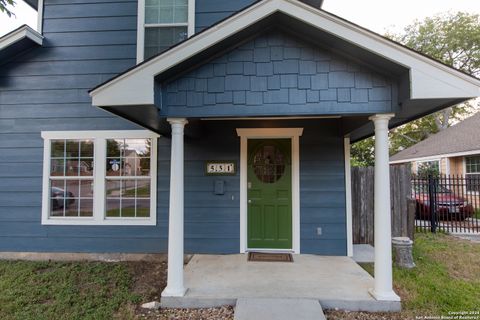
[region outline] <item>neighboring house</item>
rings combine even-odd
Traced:
[[[455,125],[435,134],[424,140],[406,149],[399,152],[390,158],[390,164],[394,164],[411,163],[413,173],[417,173],[424,168],[428,167],[442,175],[451,175],[455,177],[465,177],[465,192],[480,192],[480,185],[476,182],[480,174],[480,112],[476,114]]]
[[[0,39],[0,251],[21,252],[168,252],[169,258],[167,296],[183,296],[183,253],[242,253],[253,250],[269,250],[326,255],[352,255],[349,143],[376,134],[375,208],[376,278],[373,296],[380,300],[399,301],[392,289],[390,212],[388,162],[388,127],[393,128],[417,117],[480,96],[479,80],[320,9],[321,1],[273,0],[81,1],[55,0],[28,1],[40,12],[39,33],[25,26]],[[129,175],[121,170],[126,150],[148,149],[141,172]],[[63,186],[76,197],[68,209],[51,211],[51,186]],[[89,170],[81,173],[58,166],[69,161],[93,163]]]

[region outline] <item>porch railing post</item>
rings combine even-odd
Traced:
[[[436,232],[437,223],[435,205],[436,207],[435,199],[436,195],[435,188],[435,181],[432,175],[428,175],[428,182],[429,200],[430,225],[432,234],[433,233],[437,233]]]

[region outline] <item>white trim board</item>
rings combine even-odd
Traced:
[[[43,24],[44,0],[38,0],[37,17],[37,29],[38,33],[42,34],[43,32]]]
[[[438,159],[443,157],[447,158],[465,156],[476,155],[480,155],[480,149],[476,150],[452,153],[440,154],[429,156],[414,158],[399,160],[390,161],[389,163],[392,164],[398,164],[412,162],[417,161],[421,161],[438,160]]]
[[[303,133],[303,128],[237,128],[237,133],[241,140],[240,143],[240,253],[244,253],[248,251],[247,242],[247,227],[248,205],[247,199],[248,145],[248,139],[290,138],[292,142],[292,246],[291,250],[281,250],[284,251],[292,251],[298,255],[300,252],[300,179],[299,138]],[[272,250],[264,249],[263,250],[271,251]]]
[[[281,12],[320,30],[326,32],[385,58],[397,64],[410,69],[410,83],[411,99],[448,98],[470,98],[480,96],[480,80],[476,79],[417,53],[346,21],[332,15],[325,11],[319,10],[297,0],[262,0],[199,34],[192,38],[111,80],[90,92],[94,106],[121,106],[154,105],[154,77],[166,70],[184,61],[210,47],[277,12]]]
[[[353,257],[353,221],[352,204],[351,169],[351,165],[350,160],[351,156],[350,139],[349,137],[345,137],[344,140],[345,176],[345,186],[346,208],[346,224],[347,246],[347,256]]]
[[[44,37],[36,31],[30,27],[25,25],[16,30],[0,38],[0,51],[11,45],[25,38],[27,38],[41,46],[42,46]]]

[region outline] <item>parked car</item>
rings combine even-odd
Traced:
[[[457,220],[462,221],[474,215],[474,207],[463,198],[455,194],[450,190],[443,186],[439,185],[435,187],[435,195],[434,200],[435,212],[438,220],[449,221],[455,221]],[[416,219],[425,220],[431,220],[430,204],[430,200],[428,186],[427,184],[421,185],[416,185],[412,191],[412,198],[416,200],[416,211],[415,215]]]
[[[75,202],[74,195],[72,192],[63,190],[63,189],[56,187],[51,187],[51,205],[53,210],[56,210],[61,209],[65,206],[67,208]],[[66,201],[63,200],[66,199]]]

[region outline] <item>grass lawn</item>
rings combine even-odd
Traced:
[[[476,209],[474,216],[475,218],[480,219],[480,209]]]
[[[60,263],[56,262],[22,262],[0,261],[0,319],[42,320],[67,319],[145,319],[138,307],[141,303],[159,299],[160,294],[165,286],[166,274],[166,262],[101,263],[93,262]],[[480,311],[480,244],[457,239],[443,234],[417,234],[414,247],[414,256],[417,267],[412,270],[394,269],[394,284],[396,292],[402,297],[403,312],[396,314],[377,314],[354,312],[326,311],[328,319],[413,319],[423,316],[444,316],[453,311]],[[194,316],[185,316],[185,311],[177,312],[169,310],[163,310],[146,317],[150,319],[205,319],[201,312]],[[368,272],[373,273],[373,264],[364,264],[363,266]]]
[[[414,257],[416,268],[409,270],[395,268],[393,273],[395,290],[401,297],[403,311],[399,314],[387,316],[386,319],[413,319],[417,316],[446,316],[453,311],[480,311],[480,244],[457,239],[444,234],[423,234],[417,233],[414,246]],[[367,319],[360,313],[351,313],[333,312],[328,319]],[[361,264],[364,269],[373,275],[373,264]],[[384,315],[369,315],[369,319],[384,319]]]
[[[136,267],[132,267],[133,263],[107,263],[87,262],[69,263],[47,262],[20,262],[0,261],[0,319],[23,319],[47,320],[56,319],[135,319],[135,307],[142,302],[142,298],[151,299],[152,289],[144,290],[145,286],[138,285],[137,274],[139,279],[143,276],[154,276],[153,272],[138,271]],[[159,283],[164,277],[160,274],[156,274]],[[158,282],[159,291],[163,288]]]

